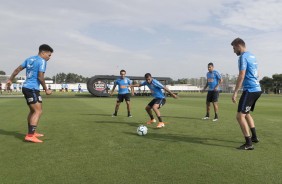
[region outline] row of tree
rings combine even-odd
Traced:
[[[268,93],[277,93],[279,94],[282,87],[282,74],[275,74],[271,76],[273,77],[272,78],[268,77],[263,77],[260,81],[260,82],[263,92]],[[56,83],[85,83],[87,82],[89,78],[87,77],[73,73],[59,73],[52,77],[53,78],[47,77],[44,79],[48,80],[52,80]],[[173,81],[173,84],[187,84],[195,86],[201,87],[205,86],[206,82],[206,78],[205,77],[201,77],[199,78],[184,78]],[[223,81],[222,88],[223,91],[229,91],[230,86],[236,84],[237,76],[233,75],[226,74],[222,74]],[[0,70],[0,75],[6,75],[5,71]]]
[[[282,74],[275,74],[271,76],[273,77],[272,78],[268,77],[263,77],[262,80],[259,81],[261,85],[262,91],[265,93],[272,93],[279,94],[281,93],[282,85]],[[206,78],[205,77],[201,77],[199,78],[184,78],[173,81],[173,84],[187,84],[195,86],[201,87],[205,86],[206,82]],[[232,90],[232,85],[234,85],[236,84],[237,76],[233,75],[225,74],[221,74],[223,79],[223,81],[221,89],[225,92],[230,92],[231,88]]]
[[[276,94],[280,94],[281,93],[282,85],[282,74],[274,74],[273,76],[272,74],[272,78],[268,77],[263,77],[261,81],[260,79],[260,82],[263,92],[268,93],[272,93],[272,92]]]
[[[53,80],[53,82],[58,83],[86,83],[89,78],[85,77],[84,77],[81,75],[80,75],[73,73],[67,73],[69,74],[63,73],[59,73],[57,74],[51,78],[49,77],[45,77],[45,80]],[[0,75],[6,75],[6,72],[1,70],[0,71]],[[15,81],[21,78],[16,78],[14,82],[17,82]]]
[[[57,74],[51,78],[47,78],[46,76],[45,80],[50,79],[48,80],[52,80],[56,83],[85,83],[87,82],[89,78],[88,77],[84,77],[81,75],[80,75],[73,73],[67,73],[69,74],[63,73],[59,73]]]

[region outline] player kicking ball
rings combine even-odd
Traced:
[[[143,83],[139,84],[131,85],[132,90],[132,95],[134,95],[134,87],[139,87],[147,85],[148,87],[151,91],[151,93],[154,98],[146,107],[145,109],[148,114],[150,118],[150,120],[146,123],[149,125],[155,123],[156,121],[152,113],[152,108],[155,113],[157,117],[159,122],[157,126],[157,128],[161,128],[165,126],[165,125],[162,119],[161,114],[159,109],[164,105],[166,101],[165,96],[162,91],[162,89],[169,93],[173,98],[178,98],[178,96],[172,93],[169,89],[164,86],[157,80],[153,78],[152,77],[150,73],[146,73],[145,76],[145,80]]]

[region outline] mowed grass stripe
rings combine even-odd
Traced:
[[[261,142],[255,145],[255,151],[241,151],[234,149],[244,141],[235,118],[237,106],[231,103],[231,95],[220,94],[220,120],[216,123],[200,120],[205,113],[205,94],[189,94],[175,100],[169,97],[166,104],[161,110],[165,120],[169,123],[162,129],[155,129],[155,125],[148,126],[150,132],[145,136],[138,136],[135,131],[139,125],[145,123],[148,118],[144,108],[152,98],[138,97],[132,98],[132,110],[133,118],[128,118],[125,103],[121,104],[118,117],[111,117],[115,103],[115,98],[89,98],[71,96],[71,98],[62,97],[44,97],[44,113],[40,122],[39,131],[46,134],[43,144],[30,144],[22,141],[23,137],[26,132],[26,116],[28,111],[24,99],[0,99],[2,115],[0,133],[1,148],[0,167],[1,178],[0,183],[27,183],[32,180],[36,183],[281,183],[281,177],[279,173],[281,166],[280,154],[281,130],[280,118],[276,103],[281,103],[281,98],[269,96],[263,96],[258,103],[254,115]]]

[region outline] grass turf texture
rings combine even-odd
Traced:
[[[38,131],[46,136],[42,138],[43,144],[24,143],[23,138],[27,131],[26,120],[28,109],[23,98],[0,98],[1,113],[0,142],[0,183],[69,183],[163,183],[278,183],[282,182],[281,173],[282,163],[281,156],[282,150],[281,125],[281,97],[264,95],[259,99],[253,116],[255,120],[258,135],[261,141],[255,145],[255,151],[245,151],[234,149],[243,143],[244,139],[235,118],[237,106],[231,103],[231,94],[221,94],[219,104],[219,122],[214,122],[200,119],[205,115],[205,94],[181,94],[179,99],[168,98],[167,103],[161,110],[164,122],[169,122],[163,129],[155,129],[156,124],[148,126],[148,134],[144,136],[138,136],[136,130],[139,125],[145,123],[148,119],[144,109],[151,97],[132,97],[132,112],[133,118],[128,118],[125,103],[121,104],[118,117],[111,117],[115,103],[115,98],[93,98],[86,95],[76,96],[71,94],[55,95],[44,97],[43,112]],[[213,108],[211,114],[213,118]]]

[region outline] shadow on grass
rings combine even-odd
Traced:
[[[234,146],[230,146],[224,144],[228,143],[232,143],[240,144],[241,142],[226,140],[219,139],[213,138],[195,137],[187,135],[182,135],[168,134],[164,134],[152,133],[153,132],[149,133],[143,138],[150,139],[159,141],[174,142],[186,142],[196,144],[201,144],[205,145],[222,147],[233,148],[234,150]],[[124,133],[129,135],[136,136],[136,134],[131,132],[124,132]],[[221,144],[215,143],[217,142],[223,143]]]
[[[201,120],[201,118],[189,117],[185,116],[187,117],[179,116],[161,116],[165,118],[168,117],[169,118],[173,118],[186,119],[197,120]]]
[[[137,127],[139,126],[137,125],[142,125],[140,123],[132,122],[117,121],[94,121],[95,123],[108,124],[126,124],[130,126]]]
[[[8,131],[1,129],[0,130],[0,135],[14,136],[16,138],[22,140],[24,140],[25,134],[19,133],[15,131]]]
[[[111,117],[113,115],[109,114],[100,114],[91,113],[87,114],[79,114],[82,115],[87,115],[92,116],[90,115],[96,116],[100,116]]]

